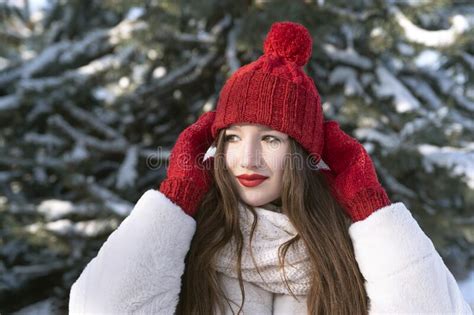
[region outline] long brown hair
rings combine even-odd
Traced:
[[[369,302],[364,285],[364,279],[358,267],[348,229],[351,222],[344,214],[341,206],[332,195],[324,176],[310,165],[311,157],[296,141],[289,137],[290,145],[290,156],[297,156],[301,159],[286,159],[283,177],[283,185],[281,197],[281,208],[299,233],[279,247],[280,266],[284,267],[284,258],[290,246],[301,239],[308,251],[312,268],[311,273],[312,284],[307,296],[307,314],[367,314]],[[245,295],[240,265],[242,256],[243,238],[239,224],[238,205],[239,199],[237,189],[234,185],[231,175],[225,165],[224,155],[225,141],[225,128],[219,132],[216,141],[216,148],[214,164],[214,184],[203,200],[195,217],[197,225],[190,249],[185,259],[185,267],[176,314],[216,314],[216,304],[224,314],[225,303],[231,303],[221,288],[217,272],[213,267],[213,259],[217,251],[234,237],[238,251],[237,268],[242,299],[238,314],[240,313],[245,302]],[[253,207],[246,205],[254,216],[254,221],[251,231],[252,236],[258,219]],[[285,282],[291,293],[294,296],[286,280]]]

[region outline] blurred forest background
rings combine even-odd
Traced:
[[[203,112],[214,109],[221,88],[231,72],[261,56],[263,40],[272,22],[286,20],[302,23],[311,30],[314,41],[312,59],[305,69],[313,78],[321,94],[326,118],[339,121],[344,130],[361,141],[373,158],[381,182],[392,200],[404,202],[430,238],[459,283],[468,301],[474,303],[474,1],[436,0],[231,1],[227,0],[175,1],[66,0],[36,1],[0,1],[0,313],[66,314],[70,287],[109,235],[127,215],[143,192],[158,185],[165,176],[167,159],[178,134]]]

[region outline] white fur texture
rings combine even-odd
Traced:
[[[153,314],[173,314],[178,301],[181,284],[181,277],[184,271],[184,260],[189,248],[196,226],[195,220],[183,212],[180,207],[171,202],[167,197],[157,190],[149,190],[141,196],[128,217],[123,220],[121,224],[109,237],[103,245],[97,255],[86,267],[71,288],[70,294],[69,313],[74,314],[123,314],[130,313]]]
[[[354,246],[356,259],[362,274],[367,281],[365,286],[371,302],[370,314],[472,314],[472,310],[464,299],[454,278],[435,249],[432,242],[422,230],[410,212],[401,201],[378,210],[362,221],[356,222],[350,226],[349,231]]]
[[[181,286],[181,277],[184,271],[184,261],[196,228],[195,220],[186,214],[159,191],[149,190],[142,195],[131,213],[109,237],[96,256],[86,267],[71,288],[69,310],[70,314],[123,314],[128,313],[151,314],[174,314]],[[366,287],[371,303],[370,314],[473,314],[463,297],[454,278],[435,249],[431,241],[424,233],[403,203],[398,202],[378,210],[364,220],[352,224],[349,229],[359,267],[366,280]],[[243,314],[304,314],[306,296],[299,303],[290,296],[275,295],[246,282],[246,304]],[[221,277],[224,288],[240,306],[240,289],[235,279]]]

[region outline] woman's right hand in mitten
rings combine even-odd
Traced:
[[[385,190],[379,182],[374,165],[369,155],[361,143],[354,138],[345,133],[340,127],[337,121],[330,120],[324,122],[324,145],[322,157],[323,161],[330,167],[331,171],[322,170],[329,184],[333,194],[343,206],[346,213],[354,222],[362,220],[366,218],[375,211],[390,204],[391,203]]]
[[[193,217],[200,203],[212,184],[213,157],[210,157],[203,161],[204,155],[214,140],[211,133],[211,126],[215,118],[215,111],[203,113],[197,121],[181,132],[170,154],[167,176],[160,184],[159,191],[166,195],[170,200],[182,208],[185,213]]]

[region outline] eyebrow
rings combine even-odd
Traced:
[[[262,130],[267,131],[273,130],[272,129],[266,126],[262,126],[258,127]],[[230,130],[236,130],[237,128],[240,129],[240,126],[236,126],[234,125],[227,128]]]

